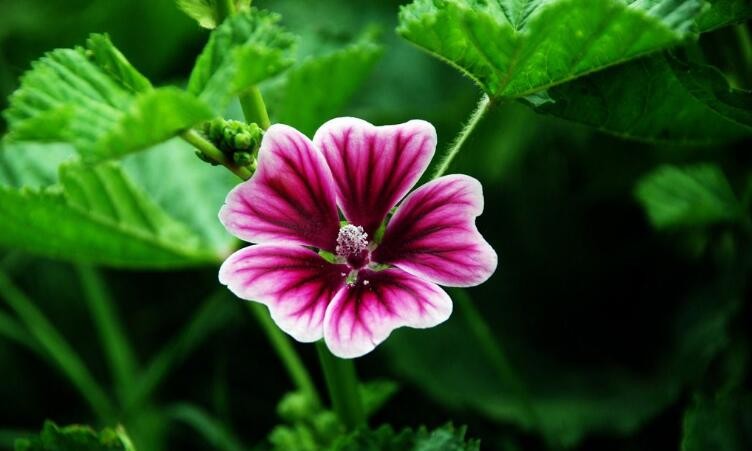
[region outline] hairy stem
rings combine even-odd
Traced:
[[[484,94],[474,111],[461,131],[455,139],[441,160],[432,177],[434,179],[441,177],[446,172],[456,155],[458,154],[465,142],[491,107],[493,103],[489,97]]]
[[[353,360],[338,358],[330,353],[323,341],[318,341],[316,346],[330,396],[332,406],[339,419],[349,431],[366,424],[366,419]]]
[[[319,395],[305,366],[290,341],[272,320],[266,307],[261,304],[250,302],[248,306],[258,321],[294,383],[298,390],[306,394],[315,404],[320,405],[321,403]]]
[[[248,168],[236,166],[225,154],[195,130],[189,130],[182,133],[181,136],[185,141],[192,145],[204,155],[215,162],[224,166],[243,180],[248,180],[252,174]]]

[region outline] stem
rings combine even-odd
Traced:
[[[223,22],[226,18],[235,13],[235,5],[233,0],[215,0],[214,3],[215,7],[215,11],[217,26]]]
[[[434,179],[441,177],[447,170],[455,156],[458,154],[465,142],[491,107],[493,103],[485,93],[478,103],[476,108],[461,131],[453,142],[436,169],[432,177]]]
[[[240,94],[239,100],[247,123],[256,123],[264,130],[268,129],[270,125],[270,121],[262,95],[258,87],[256,86],[252,86],[247,91]]]
[[[59,367],[90,405],[94,411],[100,418],[105,420],[111,417],[113,412],[113,406],[105,393],[88,370],[80,358],[44,315],[24,293],[20,291],[4,273],[0,271],[0,295],[24,324],[28,331],[45,351],[46,356]]]
[[[741,49],[742,57],[744,64],[744,70],[746,71],[745,78],[746,80],[752,73],[752,38],[746,25],[747,24],[739,24],[734,27],[735,32]]]
[[[221,164],[243,180],[248,180],[252,174],[247,168],[236,166],[233,162],[229,160],[227,156],[215,146],[194,130],[189,130],[181,133],[181,137],[187,142],[195,147],[207,157],[219,164]]]
[[[307,394],[312,401],[319,405],[321,404],[320,398],[309,374],[289,339],[283,334],[272,320],[266,308],[260,304],[251,303],[249,307],[258,321],[282,362],[292,380],[299,390]],[[257,86],[251,86],[248,90],[239,95],[239,100],[246,122],[251,123],[255,122],[264,130],[270,127],[270,121],[262,95]],[[250,172],[247,177],[241,176],[245,181],[251,176]]]
[[[318,341],[316,346],[330,396],[333,409],[342,423],[349,431],[366,424],[366,420],[353,360],[337,358],[330,353],[323,341]]]
[[[271,318],[267,309],[262,304],[251,302],[248,306],[258,321],[286,369],[290,377],[296,386],[298,390],[304,393],[317,405],[321,405],[321,401],[319,395],[305,366],[290,341],[276,325]]]
[[[528,418],[530,426],[537,424],[538,418],[522,379],[517,373],[499,342],[495,339],[494,334],[465,291],[461,289],[451,289],[451,295],[463,317],[467,322],[471,331],[480,345],[482,351],[493,366],[501,380],[507,382],[516,393]]]
[[[113,378],[117,388],[118,394],[123,402],[127,399],[129,390],[134,382],[137,366],[133,351],[119,322],[114,303],[101,276],[94,268],[84,265],[76,267],[84,293],[84,299],[88,305],[94,323],[105,351]]]
[[[192,317],[189,323],[154,356],[141,374],[126,406],[126,410],[143,405],[171,370],[187,356],[197,346],[216,330],[226,324],[230,317],[231,313],[224,290],[218,290],[207,298],[199,309]]]
[[[251,86],[247,91],[242,93],[238,97],[247,123],[256,123],[264,130],[268,129],[270,125],[269,117],[260,91],[257,86]],[[215,8],[218,24],[226,18],[236,12],[235,4],[233,0],[216,0]]]

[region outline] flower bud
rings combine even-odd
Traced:
[[[286,394],[280,401],[277,407],[277,411],[279,416],[286,421],[290,422],[303,421],[313,416],[318,410],[316,404],[312,401],[308,395],[300,392],[292,392]]]

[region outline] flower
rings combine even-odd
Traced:
[[[416,119],[402,124],[378,127],[357,118],[338,118],[327,122],[316,132],[313,142],[293,128],[279,123],[270,127],[262,138],[256,174],[230,192],[218,216],[229,232],[253,244],[232,254],[220,268],[219,279],[238,297],[266,304],[276,325],[300,342],[314,342],[323,337],[332,354],[344,358],[359,357],[371,351],[397,327],[430,328],[449,318],[453,307],[450,298],[437,284],[462,287],[481,284],[496,270],[497,255],[475,227],[475,218],[483,212],[483,197],[480,182],[466,175],[448,175],[431,181],[405,197],[387,223],[383,226],[394,206],[407,194],[427,167],[436,149],[436,132],[431,124]],[[340,222],[340,211],[347,222]]]

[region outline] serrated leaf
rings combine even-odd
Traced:
[[[739,23],[752,17],[752,3],[747,0],[706,0],[710,5],[697,19],[698,30],[707,31],[734,23]]]
[[[18,439],[15,444],[15,451],[135,451],[123,427],[111,428],[106,428],[98,432],[86,425],[72,425],[60,427],[51,421],[46,421],[43,429],[39,436],[27,439]]]
[[[553,101],[544,105],[534,105],[537,111],[597,128],[598,130],[626,138],[652,142],[666,142],[676,144],[703,145],[732,141],[752,135],[752,93],[732,88],[720,72],[711,67],[681,61],[670,54],[647,57],[596,73],[553,88],[547,93]],[[742,0],[713,0],[696,20],[696,31],[703,32],[752,17],[752,3]]]
[[[268,90],[270,112],[278,122],[292,125],[305,134],[312,135],[320,124],[338,115],[342,109],[369,75],[382,54],[382,48],[369,35],[347,46],[319,56],[311,56],[286,72],[283,78]]]
[[[72,143],[84,159],[91,162],[119,156],[157,144],[202,121],[211,118],[213,114],[205,104],[191,95],[173,88],[146,89],[145,82],[105,37],[94,35],[89,41],[91,49],[61,49],[53,51],[32,64],[32,69],[23,76],[21,86],[10,98],[10,106],[4,113],[10,128],[7,139],[13,141],[60,141]],[[145,90],[133,96],[133,89]]]
[[[188,91],[196,95],[221,113],[232,97],[256,84],[280,73],[294,62],[293,55],[294,37],[282,29],[279,23],[280,15],[253,9],[232,16],[213,31],[207,44],[198,58],[188,83]]]
[[[126,177],[118,165],[108,163],[92,168],[72,164],[61,167],[60,184],[39,192],[27,189],[0,188],[0,216],[4,217],[0,225],[0,246],[16,248],[54,258],[102,264],[119,267],[158,268],[216,263],[220,257],[214,249],[185,227],[166,214]]]
[[[88,39],[86,43],[86,48],[93,62],[107,73],[123,87],[134,93],[145,92],[153,88],[148,79],[135,69],[125,57],[112,43],[108,35],[104,34],[93,34]]]
[[[705,226],[719,223],[735,221],[740,216],[741,208],[725,176],[719,167],[709,164],[682,167],[662,166],[646,176],[639,182],[636,191],[637,197],[647,211],[648,216],[655,227],[661,229],[680,227]]]
[[[482,89],[492,97],[522,97],[583,75],[681,42],[690,32],[694,20],[702,6],[702,0],[558,0],[546,1],[534,0],[489,2],[481,0],[417,0],[401,10],[398,32],[404,37],[461,70],[479,84]]]
[[[217,17],[216,0],[177,0],[177,5],[190,17],[197,21],[201,27],[212,29],[215,28],[220,21]],[[250,7],[251,0],[234,0],[236,10],[248,10]]]
[[[670,55],[658,55],[645,58],[596,73],[550,89],[547,94],[553,101],[536,107],[536,111],[594,127],[599,130],[626,138],[652,142],[703,145],[736,140],[752,135],[752,93],[731,88],[721,73],[710,67],[684,62]]]
[[[107,132],[99,136],[95,142],[81,151],[85,160],[91,162],[114,158],[138,151],[167,140],[192,126],[212,118],[214,114],[205,104],[189,94],[176,88],[166,87],[145,92],[136,97],[128,110],[120,116],[117,122],[113,124]]]

